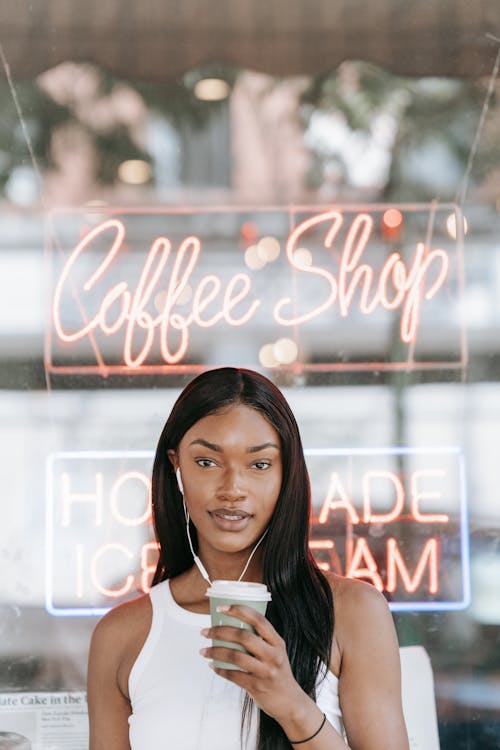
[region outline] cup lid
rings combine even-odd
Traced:
[[[237,600],[260,601],[271,601],[271,595],[265,584],[253,582],[220,580],[216,580],[212,582],[211,587],[207,589],[207,596],[213,598],[228,598]]]

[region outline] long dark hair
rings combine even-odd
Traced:
[[[170,449],[176,450],[184,434],[200,419],[235,404],[243,404],[259,411],[277,431],[281,442],[283,479],[279,496],[263,542],[263,581],[271,591],[272,599],[266,615],[285,642],[292,671],[297,682],[310,697],[316,699],[316,684],[323,664],[329,666],[334,626],[332,593],[328,582],[313,560],[308,544],[311,507],[310,486],[298,426],[291,410],[280,390],[264,376],[250,370],[231,368],[218,368],[201,374],[188,384],[176,401],[159,439],[153,468],[152,485],[153,519],[161,554],[152,584],[176,576],[193,566],[193,560],[187,539],[182,501],[168,453]],[[291,747],[280,725],[260,710],[258,750],[279,750]],[[196,528],[191,524],[192,544],[197,551]],[[242,718],[248,713],[251,702],[247,695]]]

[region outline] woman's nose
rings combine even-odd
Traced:
[[[219,495],[227,498],[228,499],[238,499],[246,496],[246,492],[244,480],[241,472],[236,468],[231,468],[224,471],[223,480],[219,488]]]

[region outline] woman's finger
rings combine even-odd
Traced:
[[[283,644],[283,640],[268,620],[253,608],[241,605],[232,605],[228,607],[221,607],[220,611],[227,615],[241,620],[253,626],[257,633],[262,638],[268,643],[274,646],[279,646]]]
[[[240,670],[219,668],[210,663],[211,667],[216,674],[232,682],[250,693],[251,691],[253,676],[249,673]]]
[[[205,648],[200,651],[201,655],[210,660],[220,662],[232,664],[244,672],[253,675],[259,675],[265,671],[265,665],[252,655],[240,650],[222,646],[214,646]],[[235,670],[226,670],[230,672]]]
[[[230,626],[216,626],[201,631],[202,635],[207,638],[218,641],[223,641],[238,644],[245,648],[249,652],[259,658],[263,659],[270,655],[273,647],[260,636],[247,629]]]

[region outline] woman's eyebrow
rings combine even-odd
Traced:
[[[200,445],[207,448],[211,450],[219,453],[223,452],[223,448],[217,444],[212,443],[202,438],[194,439],[190,444],[190,446],[195,445]],[[247,451],[249,453],[256,453],[270,447],[279,450],[279,446],[272,442],[266,442],[266,443],[248,448]]]
[[[190,444],[190,446],[195,445],[200,445],[209,449],[216,452],[222,452],[222,447],[216,444],[210,442],[201,438],[193,440]]]
[[[246,449],[248,453],[255,453],[265,449],[269,447],[275,448],[275,449],[279,450],[279,446],[272,442],[267,442],[263,444]]]

